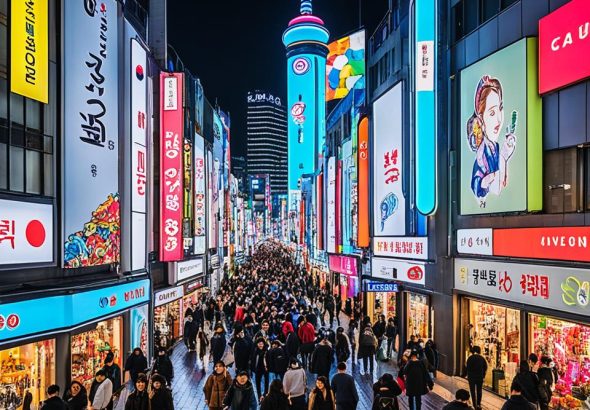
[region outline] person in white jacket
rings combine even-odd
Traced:
[[[112,398],[113,388],[112,382],[106,377],[106,372],[102,369],[95,372],[95,378],[91,386],[89,396],[89,403],[88,410],[103,410],[107,409]]]

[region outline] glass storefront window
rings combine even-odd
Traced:
[[[430,309],[428,296],[414,293],[408,293],[408,324],[407,331],[408,335],[415,335],[423,339],[428,339],[430,335],[429,329],[430,327]]]
[[[71,336],[71,348],[72,378],[83,384],[91,381],[94,376],[95,372],[103,367],[106,355],[111,351],[115,356],[115,363],[122,367],[121,348],[123,343],[122,324],[123,320],[120,316],[112,319],[99,322],[93,330]]]
[[[40,401],[46,398],[45,391],[48,386],[55,383],[55,339],[31,343],[0,351],[0,409],[21,409],[25,401],[30,404],[30,410],[38,410],[40,406]]]
[[[381,314],[385,315],[386,321],[390,318],[395,318],[397,315],[396,307],[397,299],[397,293],[393,292],[368,292],[367,297],[368,305],[371,309],[369,313],[372,322],[376,322]]]
[[[506,307],[470,300],[469,305],[469,343],[467,347],[465,361],[470,354],[472,346],[479,346],[482,352],[482,356],[487,360],[489,369],[484,380],[484,386],[502,396],[508,397],[510,393],[510,386],[518,368],[520,351],[520,312]]]
[[[181,305],[180,307],[181,300],[177,300],[170,303],[154,308],[154,332],[155,330],[154,340],[156,348],[161,347],[170,348],[182,334],[183,330],[183,326],[180,322],[181,316],[180,311]]]

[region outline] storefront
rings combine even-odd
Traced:
[[[486,388],[502,396],[509,396],[511,382],[518,369],[519,361],[534,352],[540,357],[547,356],[553,360],[560,378],[554,392],[554,402],[567,397],[572,404],[569,408],[581,408],[571,396],[586,401],[590,388],[590,322],[587,315],[587,305],[581,297],[589,286],[590,271],[581,269],[463,259],[455,259],[455,287],[459,294],[459,302],[461,307],[462,345],[461,366],[465,362],[473,346],[479,346],[491,369],[488,373],[484,384]]]
[[[181,314],[182,318],[181,323],[184,325],[186,318],[184,314],[188,308],[199,303],[201,303],[203,296],[209,293],[209,288],[205,286],[204,279],[205,281],[204,275],[184,285],[184,295],[182,299],[182,305]]]
[[[347,299],[352,299],[357,296],[360,290],[357,264],[358,258],[353,256],[333,255],[329,255],[329,268],[332,274],[332,286],[333,294],[338,296],[341,300],[343,307],[345,304]]]
[[[55,383],[55,339],[47,339],[17,346],[0,351],[0,409],[20,409],[27,395],[31,403],[38,403],[46,397],[45,391],[48,386]]]
[[[154,345],[157,347],[171,348],[178,339],[182,336],[183,326],[181,314],[182,310],[182,299],[184,295],[184,285],[174,287],[159,291],[154,294]]]
[[[398,285],[394,283],[374,282],[370,281],[365,283],[365,287],[367,307],[367,315],[371,318],[372,322],[376,322],[380,315],[384,315],[387,322],[391,318],[397,318],[398,314],[398,308],[397,303],[399,299],[398,296]]]
[[[430,311],[430,299],[428,295],[411,292],[405,292],[406,300],[407,321],[406,326],[406,335],[410,336],[415,335],[419,338],[426,340],[432,335]]]

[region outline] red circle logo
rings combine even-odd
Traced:
[[[3,330],[5,326],[5,320],[4,316],[0,315],[0,330]]]
[[[20,318],[19,316],[15,314],[12,314],[7,317],[7,325],[8,329],[14,329],[19,326],[20,322]]]
[[[421,267],[419,266],[414,266],[410,268],[409,268],[407,272],[408,279],[415,281],[419,281],[422,280],[423,276],[423,271]]]
[[[26,238],[30,245],[34,247],[40,247],[44,244],[46,237],[46,232],[44,227],[41,221],[37,220],[33,220],[28,223],[26,230]]]

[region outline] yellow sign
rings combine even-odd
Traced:
[[[11,91],[24,96],[44,103],[48,103],[48,0],[11,0],[11,62],[10,67]]]

